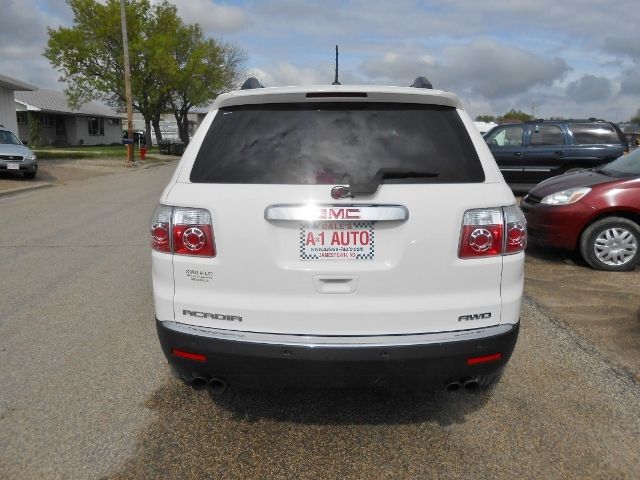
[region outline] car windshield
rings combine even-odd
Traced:
[[[596,171],[615,177],[625,177],[640,176],[640,147],[631,153],[618,158],[618,159],[599,168]]]
[[[15,135],[11,132],[7,130],[0,130],[0,144],[6,144],[21,145],[21,143]]]

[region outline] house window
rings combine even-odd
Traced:
[[[104,118],[92,117],[88,117],[88,134],[91,136],[104,136]]]
[[[109,118],[108,124],[111,126],[119,126],[120,124],[120,119],[116,118],[111,118],[110,120]]]
[[[18,125],[26,125],[27,123],[27,112],[23,111],[19,111],[17,112],[16,113],[17,117],[17,121]]]
[[[40,122],[43,127],[53,127],[55,122],[53,117],[49,115],[42,115],[40,118]]]
[[[65,136],[66,134],[65,122],[65,118],[61,117],[57,117],[56,120],[55,124],[56,128],[56,136]]]

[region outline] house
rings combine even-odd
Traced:
[[[169,112],[161,114],[159,124],[163,140],[179,140],[179,136],[177,123],[173,114]],[[190,138],[195,132],[204,119],[209,110],[208,106],[204,108],[197,107],[193,107],[187,116],[189,125],[188,129]],[[133,112],[133,127],[134,131],[145,132],[145,124],[143,116],[138,112]],[[127,120],[123,117],[123,130],[127,131]],[[156,138],[152,129],[152,141],[155,146]]]
[[[15,114],[17,118],[17,132],[20,139],[26,143],[36,143],[40,145],[55,145],[59,146],[72,145],[107,145],[122,142],[122,120],[120,115],[104,105],[97,102],[85,103],[77,109],[72,108],[68,103],[65,93],[41,89],[36,91],[21,91],[15,93]]]
[[[18,127],[17,123],[14,96],[14,91],[32,91],[38,89],[35,87],[15,79],[0,74],[0,124],[17,133]]]

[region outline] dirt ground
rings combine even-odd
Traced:
[[[525,294],[550,312],[553,318],[566,324],[576,333],[594,346],[606,357],[640,382],[640,267],[631,272],[619,273],[597,271],[590,268],[583,262],[579,255],[565,252],[531,247],[527,251],[527,258],[525,272]]]

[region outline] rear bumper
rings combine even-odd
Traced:
[[[261,387],[310,385],[317,386],[354,386],[393,385],[416,386],[437,384],[468,377],[488,376],[497,373],[506,365],[514,349],[519,330],[519,324],[508,324],[473,330],[429,334],[362,337],[316,337],[295,335],[263,334],[198,327],[172,322],[156,321],[158,335],[164,353],[174,370],[186,380],[220,378],[232,384]],[[467,365],[468,358],[500,353],[502,358],[486,363]],[[172,353],[174,349],[205,356],[207,360],[199,361],[177,357]]]

